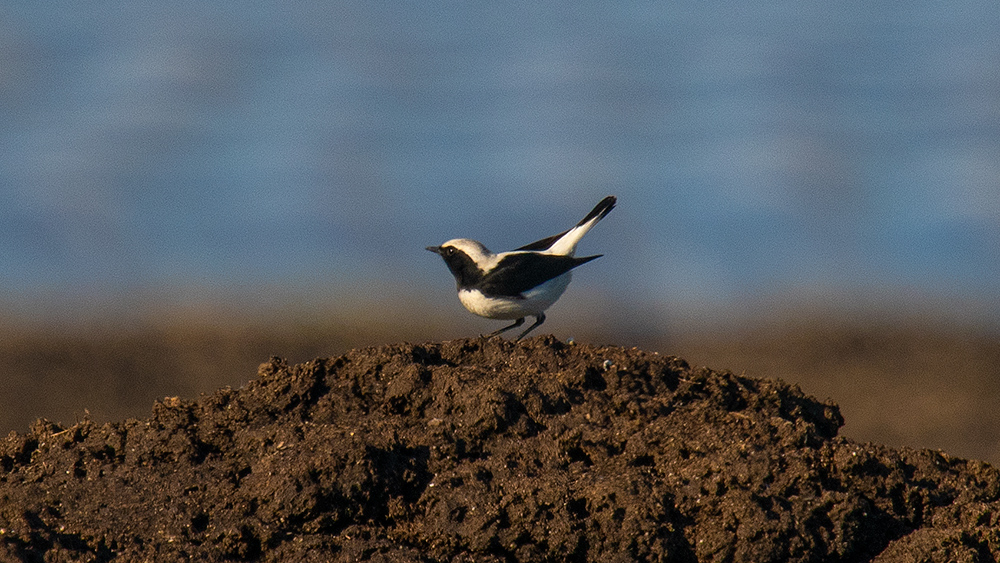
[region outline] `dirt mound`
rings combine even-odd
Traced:
[[[27,435],[10,434],[0,445],[0,559],[22,561],[358,561],[995,561],[1000,555],[1000,475],[993,467],[928,451],[896,450],[837,438],[842,421],[836,405],[821,403],[784,383],[689,367],[683,360],[631,349],[565,344],[546,336],[523,342],[468,340],[356,350],[340,357],[291,366],[276,358],[261,366],[258,378],[239,390],[224,389],[193,403],[171,398],[155,404],[151,419],[99,425],[87,421],[65,428],[39,421]]]

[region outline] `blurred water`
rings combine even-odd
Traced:
[[[251,287],[358,287],[370,282],[399,283],[432,298],[452,292],[450,275],[423,247],[459,236],[476,238],[498,251],[566,229],[607,193],[619,195],[619,208],[584,241],[580,252],[606,254],[574,282],[600,292],[693,307],[786,295],[912,295],[915,299],[991,302],[1000,292],[1000,4],[987,0],[811,3],[595,2],[310,2],[292,3],[170,2],[38,3],[7,0],[0,4],[0,274],[8,302],[57,298],[70,304],[136,292],[161,291],[196,298],[203,291],[237,298]]]

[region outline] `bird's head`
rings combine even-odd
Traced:
[[[457,283],[460,288],[474,284],[484,273],[492,269],[496,263],[496,256],[480,243],[469,239],[452,239],[439,246],[430,246],[425,248],[429,251],[434,252],[442,257],[455,277]]]

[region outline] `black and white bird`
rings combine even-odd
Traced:
[[[535,322],[518,336],[518,341],[545,321],[544,311],[557,301],[571,281],[571,270],[603,255],[595,255],[578,258],[574,256],[577,244],[585,234],[614,208],[617,198],[609,195],[599,202],[594,209],[573,228],[510,251],[494,254],[478,241],[467,239],[452,239],[439,246],[428,246],[427,250],[437,253],[443,258],[455,278],[461,303],[473,314],[492,319],[515,319],[514,323],[489,334],[487,339],[522,325],[527,316],[535,317]]]

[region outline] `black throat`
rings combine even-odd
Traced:
[[[483,278],[483,273],[472,259],[465,253],[459,249],[449,248],[450,252],[442,253],[441,255],[455,279],[459,290],[470,288],[475,286],[481,282]]]

